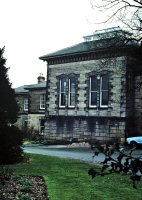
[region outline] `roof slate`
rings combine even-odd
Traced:
[[[25,89],[31,90],[35,89],[39,89],[47,87],[46,86],[46,81],[43,81],[43,82],[31,85],[29,87],[25,87]]]
[[[109,39],[104,38],[106,39],[95,40],[95,41],[84,42],[77,44],[73,46],[68,47],[52,53],[44,55],[44,56],[39,57],[39,59],[43,60],[47,60],[51,58],[65,56],[76,54],[80,54],[94,51],[98,50],[103,49],[109,48],[114,46],[114,43],[115,45],[118,40],[118,44],[119,46],[123,43],[120,43],[125,41],[120,41],[120,38],[107,38]]]
[[[21,86],[17,88],[15,88],[15,93],[26,93],[24,94],[28,93],[28,90],[24,88],[29,86],[27,85],[23,85],[25,86]]]
[[[85,51],[87,50],[86,46],[86,42],[82,43],[80,43],[70,47],[65,48],[55,52],[48,54],[47,54],[43,56],[42,56],[38,58],[43,60],[49,57],[59,56],[68,54],[72,54]]]
[[[28,85],[24,85],[17,88],[15,88],[15,92],[16,94],[20,93],[24,93],[24,94],[28,93],[29,90],[37,89],[41,89],[46,88],[46,81],[43,81],[43,82],[35,84]]]

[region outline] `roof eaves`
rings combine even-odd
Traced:
[[[46,81],[43,82],[31,85],[30,87],[24,88],[30,90],[41,89],[45,89],[46,87]]]
[[[44,60],[48,60],[46,59],[58,57],[65,56],[73,55],[77,53],[80,53],[80,51],[78,51],[71,53],[60,53],[61,51],[65,51],[70,49],[73,48],[77,47],[77,46],[82,45],[87,42],[83,42],[81,43],[80,43],[73,45],[72,46],[61,49],[52,53],[47,54],[43,56],[40,56],[39,59]]]
[[[56,58],[65,57],[77,55],[80,55],[88,53],[97,52],[99,52],[107,50],[107,48],[97,48],[99,49],[95,49],[87,51],[76,52],[67,54],[63,54],[50,56],[51,55],[47,56],[49,55],[40,57],[38,58],[44,61],[48,61],[46,60]]]
[[[65,48],[58,51],[54,52],[50,54],[45,55],[38,58],[44,61],[48,61],[50,59],[54,59],[63,57],[67,57],[76,55],[80,55],[89,53],[94,52],[99,52],[108,50],[108,46],[105,45],[105,47],[99,46],[95,46],[92,48],[93,41],[89,42],[86,42],[80,43],[71,47]],[[112,46],[109,47],[109,50],[112,49],[116,48],[116,46],[115,48],[113,44]],[[65,52],[67,51],[65,50],[69,50],[71,51],[71,48],[72,50],[74,52]],[[78,47],[76,51],[73,49],[72,48],[73,48],[77,47]],[[117,47],[117,48],[123,47],[121,45]],[[63,50],[63,54],[62,52]]]
[[[36,87],[32,88],[29,88],[29,90],[42,90],[47,88],[45,87]]]
[[[47,56],[49,55],[45,56],[39,57],[39,59],[44,60],[46,60],[54,58],[64,57],[76,55],[78,54],[78,55],[86,52],[77,52],[73,53],[64,54],[49,56],[51,55]]]
[[[15,92],[16,95],[27,95],[28,93],[28,91],[24,92],[22,92],[18,91],[20,92]]]

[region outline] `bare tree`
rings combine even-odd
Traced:
[[[140,41],[142,40],[142,0],[91,0],[91,4],[93,9],[97,10],[106,14],[106,19],[102,19],[101,17],[101,21],[98,23],[109,23],[115,21],[115,22],[117,21],[122,22],[122,23],[127,30],[132,32],[135,38]]]

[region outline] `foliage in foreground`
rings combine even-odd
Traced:
[[[44,176],[47,186],[48,193],[50,197],[50,200],[109,200],[133,200],[131,199],[140,200],[141,198],[141,190],[136,190],[132,188],[132,183],[128,176],[121,176],[118,174],[113,173],[108,176],[101,177],[97,177],[92,181],[91,177],[86,173],[92,165],[87,163],[81,162],[76,160],[66,159],[55,157],[41,155],[27,154],[25,155],[29,155],[29,162],[13,165],[11,167],[14,171],[14,173],[18,175]],[[142,188],[142,183],[139,181],[139,188]],[[95,170],[100,170],[100,167],[96,166]]]
[[[22,146],[22,134],[21,132],[17,127],[13,126],[2,126],[4,127],[0,127],[0,165],[9,164],[10,164],[22,161],[23,157],[23,150],[21,146]]]
[[[136,188],[136,183],[140,181],[142,176],[142,156],[136,157],[135,158],[132,154],[135,149],[135,148],[129,150],[129,152],[123,148],[122,147],[120,148],[119,144],[114,144],[113,146],[111,145],[112,146],[107,145],[106,148],[104,148],[100,146],[92,146],[92,149],[94,152],[93,158],[94,156],[98,156],[100,152],[104,153],[105,157],[104,161],[102,162],[102,166],[101,170],[97,171],[96,172],[95,168],[91,168],[88,172],[88,174],[92,176],[92,179],[97,176],[101,176],[108,175],[111,173],[117,173],[122,174],[129,175],[133,183],[133,188],[137,189]],[[114,158],[114,153],[117,153],[117,156],[115,157]]]
[[[15,93],[13,88],[12,90],[11,84],[9,80],[8,73],[8,68],[6,68],[6,60],[3,56],[4,52],[4,48],[0,49],[0,127],[4,126],[10,123],[15,123],[17,119],[18,113],[18,106],[15,97]]]
[[[22,147],[21,149],[22,141],[21,132],[15,127],[10,125],[16,122],[18,114],[18,105],[15,98],[15,93],[11,86],[12,86],[9,80],[8,73],[8,69],[6,66],[6,60],[3,55],[4,53],[4,48],[0,49],[0,164],[8,164],[21,161],[22,157]]]

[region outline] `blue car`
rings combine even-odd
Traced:
[[[142,136],[138,136],[134,137],[130,137],[126,139],[128,144],[132,146],[133,147],[137,147],[138,145],[142,145]]]

